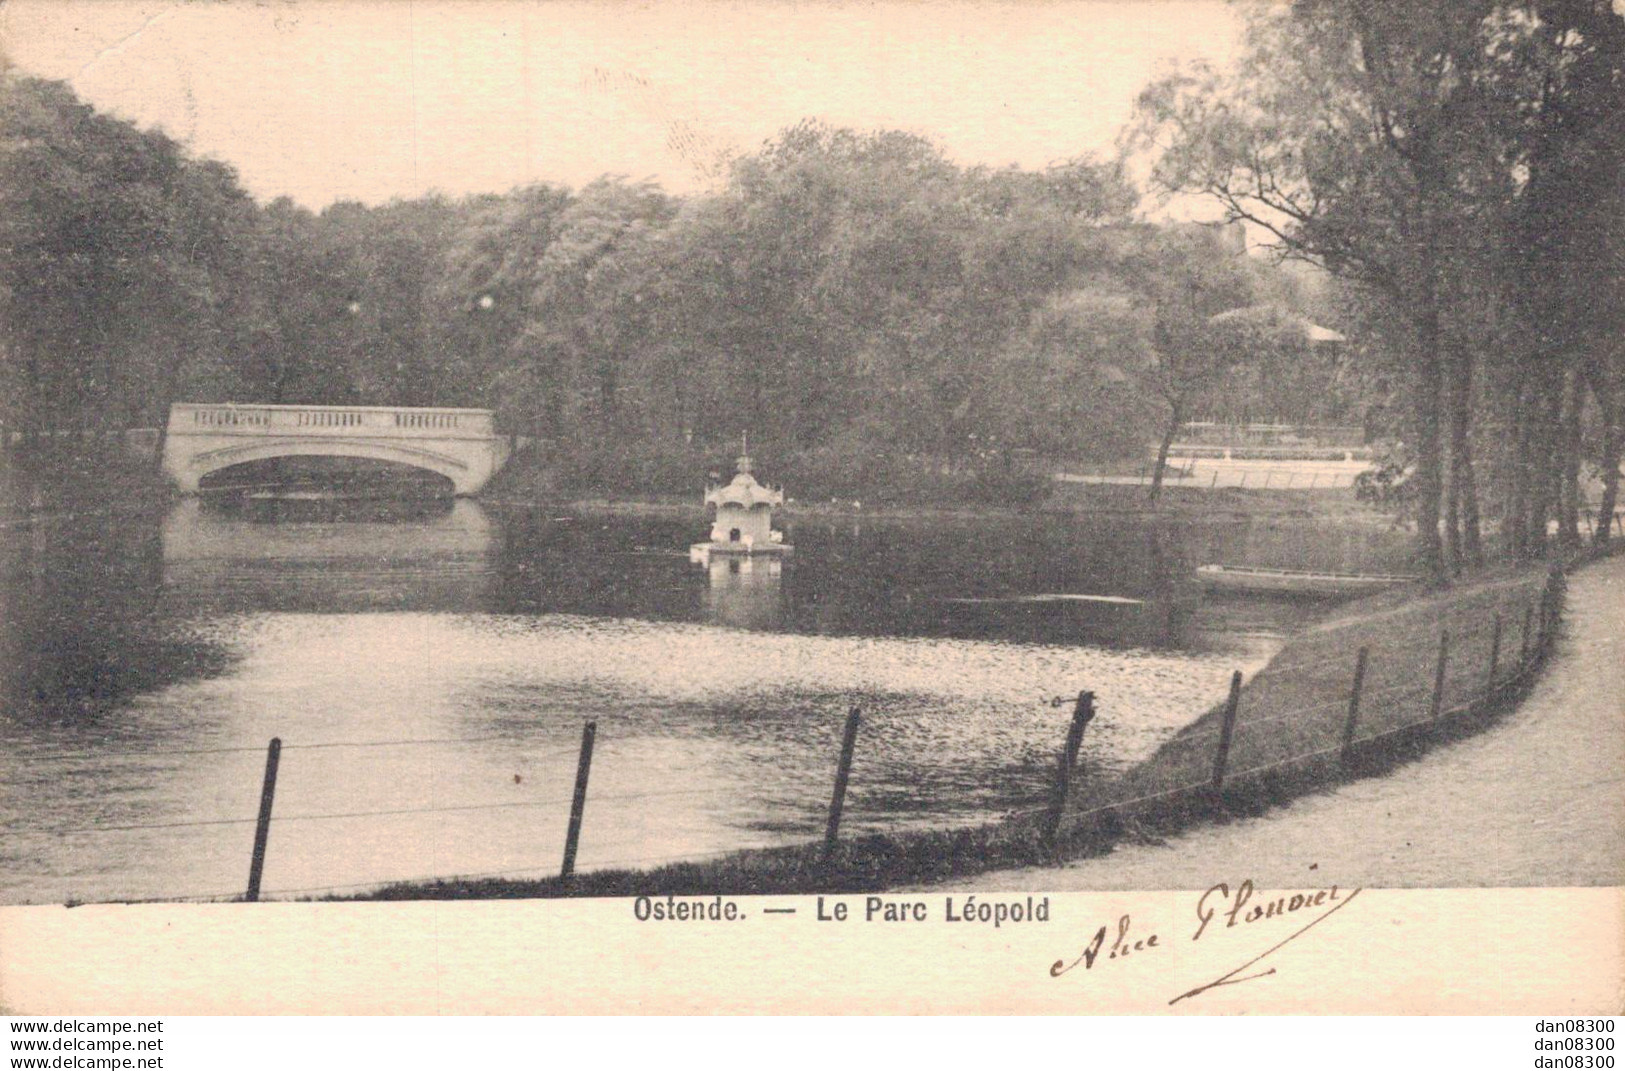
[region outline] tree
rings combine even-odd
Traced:
[[[342,271],[349,281],[343,288],[348,299],[335,341],[340,353],[335,355],[349,370],[358,400],[374,405],[439,406],[462,404],[470,398],[473,374],[463,350],[446,338],[445,317],[435,302],[435,287],[444,269],[445,255],[461,217],[456,208],[442,197],[430,196],[410,201],[394,201],[375,208],[352,203],[335,204],[319,216],[317,241],[342,252]]]
[[[982,426],[991,440],[1047,458],[1139,458],[1163,422],[1159,404],[1145,395],[1138,374],[1152,364],[1151,318],[1141,300],[1109,276],[1052,296],[1030,315],[1027,325],[1004,343],[999,360],[985,362],[986,373],[977,391]]]
[[[319,217],[281,197],[258,214],[252,239],[254,256],[252,323],[241,358],[241,379],[251,401],[275,404],[360,404],[361,389],[357,366],[363,352],[363,279],[356,249]]]
[[[1518,320],[1519,341],[1529,355],[1519,384],[1518,479],[1509,525],[1514,549],[1527,558],[1541,551],[1555,503],[1562,542],[1578,543],[1578,455],[1585,389],[1589,388],[1601,411],[1604,499],[1610,507],[1618,494],[1620,338],[1625,328],[1625,300],[1618,286],[1596,286],[1599,278],[1618,278],[1625,265],[1625,227],[1621,190],[1625,175],[1625,12],[1604,0],[1529,0],[1507,6],[1490,89],[1520,103],[1507,127],[1507,162],[1522,177],[1508,215],[1506,262],[1508,299]]]
[[[191,160],[165,135],[101,115],[79,101],[66,85],[0,72],[0,341],[8,423],[28,429],[67,427],[110,429],[162,423],[185,382],[223,383],[230,378],[226,354],[233,332],[234,300],[245,265],[238,240],[252,219],[252,205],[229,169],[215,162]]]
[[[1596,262],[1586,237],[1619,225],[1591,219],[1591,208],[1618,186],[1624,16],[1603,0],[1481,0],[1445,5],[1344,0],[1300,0],[1285,8],[1259,9],[1252,19],[1247,57],[1233,77],[1198,71],[1163,79],[1142,95],[1141,145],[1165,137],[1168,147],[1156,163],[1157,180],[1168,189],[1209,193],[1235,218],[1275,235],[1283,254],[1311,258],[1378,297],[1411,327],[1410,365],[1419,555],[1436,579],[1482,557],[1472,427],[1481,407],[1482,351],[1503,365],[1484,381],[1507,384],[1513,478],[1503,492],[1506,529],[1514,554],[1538,549],[1554,510],[1572,539],[1576,455],[1583,404],[1575,355],[1585,349],[1572,268]]]
[[[558,235],[562,215],[572,200],[568,190],[539,183],[503,195],[478,198],[463,207],[459,226],[448,242],[430,289],[442,346],[468,356],[470,383],[464,384],[469,400],[495,407],[504,422],[540,438],[557,433],[559,416],[554,368],[528,328],[541,317],[536,305],[543,254]]]
[[[1139,371],[1141,381],[1164,402],[1168,410],[1147,498],[1154,503],[1160,495],[1168,453],[1178,429],[1188,418],[1193,402],[1248,353],[1234,329],[1213,322],[1213,317],[1251,303],[1253,292],[1245,264],[1209,229],[1194,225],[1147,236],[1138,250],[1128,256],[1123,268],[1135,289],[1150,305],[1153,322],[1151,363]]]
[[[723,402],[730,435],[741,411],[774,425],[767,434],[797,448],[853,435],[903,455],[956,456],[985,449],[991,435],[1024,438],[992,396],[1006,361],[1030,357],[1013,353],[1035,312],[1053,295],[1071,290],[1101,259],[1099,230],[1124,218],[1135,200],[1116,167],[1082,159],[1035,172],[957,168],[928,140],[895,132],[865,134],[807,122],[784,132],[760,152],[737,162],[726,192],[680,219],[673,243],[686,251],[693,270],[683,289],[708,304],[715,348],[724,355],[720,377],[735,394]]]
[[[578,432],[611,440],[619,435],[625,365],[629,354],[639,347],[638,331],[642,323],[638,295],[653,240],[674,214],[675,202],[651,182],[630,183],[617,179],[600,179],[582,190],[559,216],[557,233],[539,258],[536,286],[531,298],[537,319],[531,326],[534,342],[568,371],[567,416]]]
[[[1234,76],[1202,72],[1165,78],[1142,94],[1143,138],[1168,138],[1168,148],[1156,162],[1156,180],[1170,190],[1201,192],[1219,200],[1229,219],[1244,221],[1274,236],[1285,255],[1308,257],[1380,294],[1408,321],[1414,334],[1413,383],[1419,554],[1428,573],[1443,581],[1448,568],[1440,538],[1446,380],[1452,385],[1452,463],[1461,488],[1471,473],[1461,389],[1471,374],[1444,337],[1443,293],[1456,266],[1451,259],[1506,191],[1507,173],[1494,156],[1500,111],[1471,89],[1483,55],[1491,4],[1379,4],[1361,0],[1301,0],[1285,9],[1258,9],[1250,25],[1248,51]]]

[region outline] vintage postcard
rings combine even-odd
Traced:
[[[803,2],[10,1],[0,9],[0,1004],[6,1015],[644,1013],[1619,1014],[1625,971],[1625,564],[1619,482],[1625,437],[1625,10],[1618,2]]]

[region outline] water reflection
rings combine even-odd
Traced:
[[[409,501],[370,500],[340,501],[224,499],[213,502],[191,497],[172,507],[161,529],[164,598],[176,607],[190,610],[355,612],[400,609],[449,612],[481,610],[490,600],[493,580],[492,550],[499,538],[499,526],[481,506],[468,499]]]
[[[1139,524],[1075,519],[1005,517],[991,539],[986,524],[954,519],[866,522],[800,520],[787,534],[798,550],[776,576],[769,561],[715,559],[705,567],[689,564],[683,550],[692,539],[700,518],[528,511],[505,514],[493,609],[509,613],[568,613],[674,621],[703,621],[759,631],[964,638],[1178,650],[1200,649],[1206,644],[1197,617],[1200,596],[1185,534],[1176,530],[1145,531]]]
[[[705,565],[708,582],[705,603],[708,620],[713,623],[735,628],[758,630],[777,630],[781,625],[782,590],[781,579],[784,566],[780,559],[731,556],[715,556]]]
[[[92,739],[110,743],[140,737],[140,729],[114,714],[133,697],[179,681],[221,671],[230,659],[224,649],[198,636],[176,634],[158,596],[163,565],[155,519],[142,514],[89,514],[66,516],[0,532],[0,726],[45,728],[58,745]]]

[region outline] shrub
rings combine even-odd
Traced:
[[[1397,442],[1377,451],[1373,468],[1359,474],[1355,479],[1354,486],[1357,499],[1384,509],[1398,511],[1406,509],[1413,501],[1415,493],[1409,479],[1414,470],[1414,461],[1409,448],[1402,442]]]

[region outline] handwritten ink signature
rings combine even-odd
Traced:
[[[1327,918],[1346,907],[1362,890],[1357,888],[1351,891],[1322,913],[1268,949],[1210,983],[1194,988],[1168,1001],[1171,1005],[1218,987],[1236,984],[1275,974],[1275,967],[1253,974],[1237,977],[1299,937]],[[1239,903],[1233,910],[1229,926],[1234,924],[1235,912],[1241,907]],[[1204,918],[1196,937],[1205,929],[1208,919]],[[1318,893],[1313,902],[1316,907],[1325,901],[1318,899]],[[1333,887],[1333,899],[1337,899]]]
[[[1131,923],[1131,917],[1124,913],[1117,922],[1117,933],[1107,958],[1112,960],[1127,956],[1134,951],[1145,951],[1159,947],[1159,936],[1154,933],[1145,938],[1132,941],[1128,939]],[[1107,926],[1101,926],[1079,956],[1070,963],[1059,959],[1050,966],[1050,977],[1058,977],[1082,964],[1086,970],[1091,970],[1104,947],[1108,931]]]
[[[1342,891],[1336,886],[1315,891],[1276,895],[1271,898],[1260,897],[1251,879],[1241,882],[1233,891],[1227,883],[1217,883],[1203,893],[1196,906],[1198,924],[1189,941],[1200,941],[1211,930],[1215,933],[1325,907],[1317,916],[1263,952],[1211,982],[1176,996],[1168,1003],[1175,1004],[1215,988],[1237,984],[1277,973],[1273,966],[1250,975],[1246,972],[1350,903],[1361,890]],[[1132,953],[1144,953],[1168,947],[1159,934],[1131,937],[1132,917],[1125,913],[1116,920],[1114,935],[1106,924],[1098,928],[1076,959],[1053,961],[1049,973],[1055,979],[1077,968],[1090,972],[1099,964],[1125,959]],[[1214,922],[1222,917],[1222,925]]]

